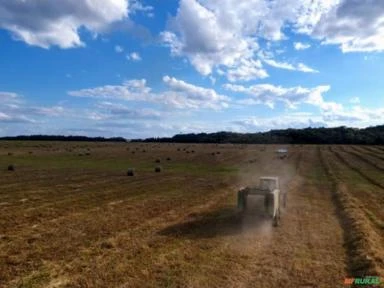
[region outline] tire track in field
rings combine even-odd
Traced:
[[[283,269],[279,267],[268,266],[261,271],[259,268],[262,262],[269,261],[270,257],[264,252],[269,249],[271,244],[270,240],[276,236],[272,231],[271,222],[257,218],[252,213],[244,215],[231,213],[229,218],[225,218],[224,222],[214,218],[209,218],[201,222],[200,221],[182,224],[182,231],[186,229],[187,233],[191,233],[190,229],[196,230],[197,234],[201,233],[211,235],[209,230],[214,229],[214,235],[217,234],[214,238],[218,242],[213,251],[208,251],[214,255],[218,253],[222,254],[221,258],[229,260],[222,262],[222,259],[215,265],[211,265],[207,268],[211,276],[207,278],[207,282],[201,282],[197,280],[189,280],[189,287],[249,287],[253,287],[254,283],[261,279],[253,280],[254,271],[259,271],[256,274],[268,275],[270,269]],[[273,171],[279,176],[293,181],[293,174],[287,175],[291,169],[286,169],[281,166],[295,166],[295,160],[289,163],[275,158],[271,154],[266,157],[261,157],[258,161],[257,168],[252,175],[254,179],[260,176],[269,174]],[[224,197],[224,202],[219,201],[211,207],[208,211],[217,206],[216,210],[227,205]],[[239,184],[248,184],[248,176],[240,177]],[[231,194],[235,194],[237,190],[233,189]],[[234,234],[230,231],[234,230],[239,232]],[[294,184],[292,181],[289,185],[292,188]],[[251,152],[249,157],[255,157]],[[211,223],[207,226],[206,222]],[[277,278],[273,281],[279,281]],[[198,241],[196,245],[200,245]],[[267,256],[267,260],[263,259]]]
[[[381,235],[384,231],[383,230],[384,224],[382,220],[384,216],[382,208],[379,204],[384,202],[384,192],[382,188],[372,183],[372,177],[366,178],[367,174],[365,174],[359,169],[354,169],[354,166],[349,166],[347,162],[339,161],[338,163],[343,166],[357,174],[355,179],[361,179],[362,183],[366,183],[375,189],[368,189],[364,187],[359,189],[352,189],[353,194],[357,196],[364,203],[365,207],[362,208],[366,214],[374,223],[380,231],[379,232]],[[338,155],[331,153],[335,158]],[[372,212],[376,213],[374,216]],[[367,207],[370,207],[368,211]],[[378,220],[376,216],[378,216]]]
[[[46,170],[42,171],[23,171],[21,172],[17,171],[8,177],[11,182],[1,183],[0,184],[1,191],[0,196],[5,196],[9,195],[16,196],[15,194],[31,190],[31,187],[37,187],[42,190],[56,191],[51,189],[68,185],[77,185],[85,183],[97,185],[105,180],[105,178],[109,178],[110,175],[97,173],[86,171],[74,174],[74,173],[63,171],[57,174],[56,175],[53,171]]]
[[[363,171],[352,164],[344,157],[341,154],[341,153],[335,150],[330,146],[329,147],[329,151],[330,151],[335,155],[338,160],[344,164],[357,173],[366,180],[372,184],[382,189],[384,189],[384,184],[381,183],[364,172]]]
[[[319,150],[321,164],[324,168],[328,177],[332,182],[332,189],[335,202],[339,210],[339,216],[344,229],[345,237],[345,243],[347,248],[349,264],[348,266],[350,275],[354,277],[370,275],[377,276],[384,276],[384,256],[381,237],[372,228],[369,221],[361,210],[359,203],[360,201],[349,193],[347,188],[332,166],[333,160],[326,156],[324,152]],[[337,154],[333,154],[337,159]]]
[[[257,282],[264,287],[305,287],[301,285],[321,287],[329,287],[333,280],[341,281],[341,276],[343,269],[343,264],[339,262],[342,255],[335,253],[335,259],[329,260],[329,247],[325,248],[323,244],[334,243],[335,236],[329,241],[322,241],[318,239],[326,235],[331,235],[328,222],[319,229],[314,227],[311,221],[305,220],[312,214],[306,214],[309,210],[308,203],[305,195],[301,195],[299,202],[296,191],[305,190],[300,175],[291,179],[289,186],[289,195],[293,194],[288,201],[296,205],[288,204],[288,214],[283,215],[282,226],[277,229],[267,238],[257,234],[258,230],[252,234],[252,230],[244,235],[232,239],[233,243],[227,243],[227,249],[233,250],[233,268],[241,264],[234,259],[241,257],[247,257],[251,262],[245,265],[241,271],[234,270],[235,278],[226,277],[227,281],[224,287],[255,287]],[[300,254],[302,249],[306,250],[313,256],[308,256],[308,259],[320,259],[300,267],[303,263],[296,259],[295,253]],[[318,266],[321,260],[327,259],[327,264],[331,266],[338,262],[337,271],[333,271],[333,275],[327,275],[323,269],[328,266],[324,265]],[[299,172],[307,171],[308,166],[301,168],[301,151],[293,163]],[[268,170],[274,170],[279,171],[281,164],[280,160],[275,160]],[[321,217],[324,223],[323,208],[316,208],[316,217]],[[220,266],[213,272],[219,275],[222,274],[222,270]],[[321,196],[322,194],[318,189],[313,196]],[[329,233],[320,233],[326,228]],[[303,162],[309,162],[305,156]],[[338,221],[331,220],[333,224]],[[323,253],[318,253],[319,248]],[[327,200],[323,203],[329,204]]]
[[[372,222],[377,230],[378,234],[384,235],[384,214],[380,203],[384,203],[384,192],[381,188],[376,186],[368,179],[346,164],[340,161],[336,161],[332,163],[336,170],[345,169],[350,170],[357,175],[349,176],[348,173],[344,174],[345,173],[340,174],[340,178],[344,178],[344,182],[347,184],[349,184],[352,178],[354,182],[359,180],[358,184],[351,187],[350,191],[351,195],[360,201],[359,204],[361,209]],[[337,157],[336,155],[330,152],[333,157]],[[346,176],[350,178],[345,178]]]
[[[53,179],[45,179],[45,181],[29,182],[31,181],[24,182],[24,180],[20,178],[17,189],[7,187],[9,188],[4,188],[4,186],[0,185],[1,192],[0,197],[3,201],[19,201],[23,198],[31,197],[33,200],[37,200],[32,204],[44,203],[44,201],[48,203],[52,203],[51,199],[55,199],[56,203],[66,199],[69,196],[80,196],[86,194],[78,191],[85,190],[95,192],[101,191],[104,189],[127,184],[132,185],[139,184],[142,182],[150,181],[160,176],[153,174],[141,175],[137,177],[129,178],[116,174],[107,174],[93,173],[91,174],[77,174],[73,175],[68,178],[64,175]],[[41,199],[43,202],[39,202]]]
[[[357,152],[370,157],[372,160],[377,161],[380,163],[384,161],[384,156],[381,156],[377,151],[373,150],[372,151],[372,147],[365,147],[355,146],[351,146],[351,148]],[[383,165],[382,167],[384,167]]]
[[[366,153],[358,150],[356,147],[352,146],[351,149],[355,151],[351,151],[350,149],[346,150],[344,146],[341,146],[341,150],[352,155],[356,158],[364,162],[370,166],[372,166],[381,171],[384,171],[384,166],[382,166],[369,158],[369,153]],[[360,154],[363,153],[364,155],[364,156]]]
[[[327,184],[304,180],[318,164],[318,159],[311,148],[301,152],[288,162],[277,159],[268,159],[270,153],[254,166],[255,171],[254,175],[264,173],[279,173],[280,177],[294,169],[282,169],[288,166],[296,167],[298,174],[289,185],[288,209],[282,220],[282,225],[271,233],[263,236],[246,229],[245,234],[229,235],[222,231],[210,238],[197,238],[180,240],[180,235],[166,237],[158,235],[159,230],[181,220],[189,219],[191,213],[208,212],[229,204],[234,207],[234,203],[226,199],[227,195],[231,195],[233,187],[227,188],[201,186],[194,181],[186,184],[190,190],[190,197],[176,202],[172,197],[139,203],[135,206],[128,203],[119,203],[106,210],[89,211],[87,215],[77,214],[67,218],[60,219],[56,225],[50,224],[51,230],[38,241],[43,241],[48,247],[46,251],[32,250],[33,245],[41,247],[38,242],[22,249],[17,249],[17,243],[24,245],[22,241],[14,242],[14,250],[31,251],[31,256],[24,259],[42,259],[54,262],[59,267],[55,274],[69,276],[69,286],[139,287],[177,286],[182,287],[276,287],[334,287],[345,277],[342,259],[341,232],[334,215]],[[217,232],[220,221],[213,226],[205,226]],[[111,245],[108,249],[100,248],[105,242]],[[28,271],[20,270],[20,275],[29,275]],[[154,189],[161,189],[153,179]],[[108,216],[112,216],[110,223],[104,219]],[[224,224],[220,227],[224,230],[229,226]],[[69,251],[63,248],[70,243]],[[43,252],[57,253],[52,255]]]
[[[343,247],[343,230],[334,211],[335,207],[332,200],[329,184],[323,179],[319,180],[311,173],[320,173],[320,178],[323,171],[317,171],[319,159],[314,148],[302,150],[293,163],[297,168],[297,173],[289,185],[287,212],[283,216],[281,226],[272,231],[272,237],[267,240],[269,244],[261,248],[252,260],[256,263],[251,265],[254,270],[250,272],[252,276],[245,285],[239,285],[238,287],[327,287],[337,286],[337,282],[341,284],[345,276],[345,251]]]
[[[97,210],[83,211],[57,218],[36,229],[31,229],[21,232],[17,235],[8,235],[11,239],[15,239],[12,249],[7,252],[10,256],[19,253],[17,247],[23,247],[22,239],[33,240],[32,247],[40,247],[37,251],[30,248],[27,250],[23,249],[20,253],[28,254],[23,257],[27,258],[29,253],[34,253],[36,258],[40,254],[39,258],[44,258],[51,261],[60,261],[60,259],[52,258],[52,255],[66,255],[61,266],[65,266],[77,261],[75,256],[87,257],[91,245],[97,251],[107,238],[105,236],[111,235],[119,241],[123,241],[124,236],[131,240],[132,234],[141,237],[153,226],[158,225],[162,225],[177,215],[189,211],[194,211],[202,209],[201,202],[208,206],[212,205],[222,197],[228,195],[219,191],[208,191],[203,197],[191,199],[194,200],[185,202],[183,195],[173,201],[169,201],[169,199],[161,199],[158,195],[154,193],[142,200],[133,202],[117,203],[109,207],[106,205]],[[71,243],[70,247],[63,249],[67,244],[59,239],[69,239]],[[113,227],[109,227],[103,224],[106,218],[108,222],[115,223]],[[192,187],[189,192],[189,197],[194,195]],[[25,275],[26,266],[19,271]],[[19,272],[13,271],[14,277],[17,277]],[[124,219],[130,219],[129,223],[125,223]],[[111,254],[114,256],[118,259],[118,254]],[[49,242],[56,243],[53,247]],[[131,253],[128,249],[126,253]],[[220,195],[219,199],[216,194]],[[35,235],[39,235],[37,239]],[[91,240],[93,244],[89,244]],[[57,244],[63,242],[62,245]],[[136,253],[134,249],[132,253]]]
[[[369,146],[363,145],[365,146],[359,145],[358,146],[358,147],[364,150],[368,151],[372,153],[378,154],[382,154],[384,153],[381,149],[376,146]]]
[[[384,153],[384,146],[375,146],[373,147],[381,151],[381,153]]]
[[[238,214],[233,212],[235,205],[232,201],[238,188],[237,182],[235,179],[233,186],[229,186],[222,191],[216,191],[214,196],[209,200],[201,201],[204,203],[197,206],[187,207],[176,213],[161,215],[146,223],[145,226],[149,226],[148,239],[144,239],[140,240],[141,245],[151,245],[155,242],[163,243],[164,246],[158,246],[156,252],[152,253],[151,257],[157,261],[161,261],[164,256],[169,254],[169,250],[172,245],[172,252],[183,255],[187,251],[196,251],[192,255],[192,259],[199,257],[207,257],[202,255],[208,254],[214,257],[220,255],[219,259],[201,263],[207,268],[202,271],[199,268],[187,270],[188,276],[185,280],[179,278],[174,279],[175,283],[182,283],[180,287],[240,287],[238,280],[243,280],[246,286],[247,280],[232,274],[233,270],[238,268],[242,265],[244,254],[239,251],[239,241],[241,244],[266,246],[269,242],[263,237],[259,237],[250,233],[231,236],[232,234],[231,229],[239,230],[244,228]],[[260,164],[259,168],[264,167],[269,171],[274,169],[279,171],[275,166],[281,167],[280,161],[275,160],[271,161],[266,158],[262,160],[270,166]],[[158,232],[152,236],[150,231],[156,227],[168,232]],[[177,240],[184,234],[187,240],[179,242]],[[220,214],[224,207],[229,214]],[[199,235],[205,235],[212,240],[206,240]],[[178,266],[179,262],[167,264]],[[261,247],[259,246],[251,250],[254,252]],[[191,235],[193,238],[193,242],[188,240]],[[138,234],[143,228],[143,227],[137,229]],[[268,228],[271,228],[271,223],[268,221]],[[201,283],[198,279],[207,279]],[[118,237],[125,237],[124,233]],[[241,275],[243,271],[237,270]],[[219,218],[217,218],[215,213],[218,213]],[[138,263],[139,268],[143,263]],[[250,266],[254,264],[247,262]],[[258,173],[263,173],[263,171],[258,171]],[[162,267],[166,271],[167,267]],[[172,272],[172,267],[168,267]]]
[[[157,175],[148,175],[132,182],[127,180],[123,182],[108,178],[104,179],[103,185],[98,185],[96,189],[87,188],[86,190],[79,193],[68,192],[68,190],[64,189],[60,191],[61,196],[53,195],[43,197],[44,201],[27,203],[20,203],[17,207],[16,205],[3,207],[5,212],[0,217],[0,223],[7,223],[0,232],[7,235],[12,236],[11,231],[21,231],[25,229],[29,230],[32,225],[37,224],[39,225],[48,219],[51,221],[65,217],[72,214],[76,211],[78,213],[86,213],[90,210],[105,205],[114,200],[128,200],[133,201],[134,198],[141,197],[151,193],[151,184],[146,183],[152,183],[156,180],[157,185],[162,186],[166,185],[170,187],[174,181],[172,177],[163,177],[161,178]],[[20,209],[23,213],[15,218],[15,209]],[[157,194],[147,196],[149,199]],[[129,186],[124,185],[129,183]]]

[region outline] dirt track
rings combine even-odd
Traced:
[[[16,173],[0,172],[0,266],[5,268],[0,271],[0,287],[269,287],[342,287],[344,278],[356,272],[350,249],[345,243],[349,241],[345,219],[335,198],[334,181],[321,158],[334,165],[337,158],[331,151],[322,152],[315,146],[291,147],[288,159],[281,160],[273,153],[276,147],[255,145],[144,145],[134,144],[105,146],[90,144],[91,156],[72,155],[88,147],[62,147],[55,143],[48,147],[35,147],[32,155],[25,156],[32,144],[25,144],[18,148],[4,148],[0,161],[3,166],[12,161],[16,164]],[[243,216],[236,209],[236,190],[242,186],[256,183],[260,175],[278,175],[282,180],[284,189],[288,189],[288,206],[283,215],[281,226],[277,228],[252,209]],[[383,219],[375,205],[368,209],[369,199],[361,197],[370,213],[376,216],[372,225],[379,225]],[[139,167],[136,177],[130,178],[124,175],[126,167]],[[153,173],[154,161],[160,157],[164,171],[159,174]],[[380,188],[370,182],[370,193],[381,193]],[[351,195],[360,201],[361,193],[350,190]],[[338,174],[341,168],[332,166],[333,172]],[[382,251],[383,247],[376,243],[374,248]],[[362,161],[351,156],[347,161]],[[257,208],[260,203],[256,200],[252,205]],[[7,157],[9,149],[15,155]],[[76,152],[68,153],[69,148]]]
[[[310,148],[299,152],[296,156],[296,163],[283,163],[277,159],[268,165],[258,173],[270,175],[277,172],[281,178],[285,179],[289,197],[289,204],[284,214],[281,227],[275,229],[270,226],[270,222],[264,222],[254,217],[253,213],[249,213],[240,221],[243,229],[238,233],[226,238],[223,244],[230,252],[234,260],[243,257],[247,260],[243,264],[232,271],[232,277],[228,277],[230,282],[222,282],[218,286],[223,285],[229,287],[334,287],[342,285],[342,281],[348,274],[346,264],[346,252],[343,246],[343,234],[336,209],[333,203],[330,183],[321,167],[313,167],[313,163],[320,163],[315,149]],[[296,173],[292,171],[292,164],[298,165]],[[219,275],[223,272],[219,269],[212,274]],[[199,282],[197,286],[204,285]],[[223,230],[229,228],[224,226]]]

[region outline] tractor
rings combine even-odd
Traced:
[[[281,193],[278,177],[260,177],[260,181],[258,186],[254,187],[249,187],[243,188],[238,191],[238,208],[243,212],[247,210],[247,200],[248,196],[258,195],[264,197],[264,203],[265,213],[268,217],[272,219],[273,226],[278,226],[280,223],[281,210],[280,207],[281,201],[284,207],[286,207],[287,196],[286,193]]]

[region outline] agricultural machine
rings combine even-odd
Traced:
[[[288,154],[288,149],[284,148],[280,148],[276,150],[276,152],[278,156],[280,159],[284,159],[287,158]]]
[[[284,208],[286,205],[287,197],[286,193],[281,193],[278,177],[260,177],[259,186],[255,187],[248,187],[238,190],[238,207],[241,211],[245,211],[247,208],[247,200],[248,196],[264,196],[264,203],[265,213],[268,217],[272,219],[273,226],[278,226],[280,221],[280,216],[281,211],[280,206],[282,202]]]

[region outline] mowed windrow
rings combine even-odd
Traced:
[[[0,142],[0,230],[0,287],[257,287],[256,282],[265,287],[333,287],[352,275],[382,274],[383,229],[384,215],[380,205],[384,202],[382,167],[384,163],[382,150],[375,146],[339,146],[287,145],[287,154],[284,158],[278,153],[279,145],[190,144],[61,142],[16,142]],[[273,228],[271,219],[265,216],[265,200],[248,195],[246,212],[238,208],[238,192],[241,187],[260,187],[260,180],[279,181],[279,187],[288,197],[287,206],[280,206],[281,218],[278,226]],[[271,175],[278,178],[259,178]]]

